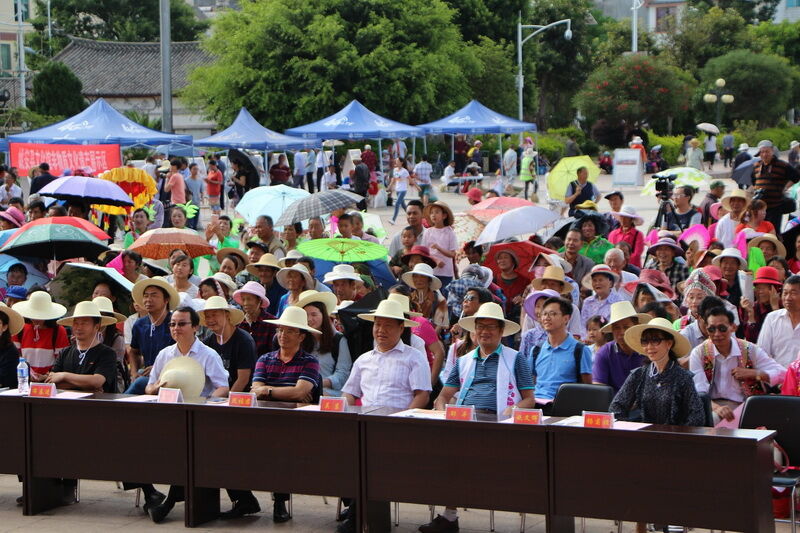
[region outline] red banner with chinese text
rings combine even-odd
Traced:
[[[73,170],[80,168],[89,167],[95,175],[110,169],[121,166],[120,145],[68,145],[21,143],[10,143],[11,164],[19,169],[22,174],[27,174],[28,170],[44,162],[49,163],[51,175],[59,176],[65,168]]]

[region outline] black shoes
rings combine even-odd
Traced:
[[[260,505],[254,497],[252,500],[248,499],[241,499],[233,503],[233,507],[229,510],[220,514],[220,519],[234,519],[242,517],[249,514],[254,514],[261,511]]]
[[[154,490],[148,494],[144,496],[145,502],[143,506],[143,510],[147,515],[150,508],[155,507],[163,503],[166,498],[164,494],[156,490]]]
[[[172,509],[175,504],[165,499],[164,503],[157,505],[152,506],[148,505],[148,513],[150,517],[154,523],[159,523],[163,521]]]
[[[429,523],[419,527],[419,531],[422,533],[454,533],[459,531],[458,519],[452,522],[440,515],[437,515],[435,519]]]
[[[348,518],[342,522],[338,525],[336,529],[336,533],[356,533],[356,527],[354,518]]]
[[[273,508],[273,521],[276,523],[283,523],[289,521],[292,517],[288,512],[286,508],[286,501],[275,501]]]

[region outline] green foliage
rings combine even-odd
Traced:
[[[537,143],[537,150],[551,162],[561,158],[564,153],[565,147],[565,139],[559,136],[543,134],[538,136]]]
[[[612,64],[621,56],[631,49],[632,32],[630,19],[619,20],[609,19],[603,21],[601,25],[602,32],[593,38],[592,45],[593,55],[593,62],[595,66]],[[638,51],[656,55],[658,51],[653,35],[643,29],[639,29],[637,37]]]
[[[762,127],[774,124],[790,106],[794,92],[794,74],[786,59],[771,55],[754,53],[750,50],[737,50],[710,60],[701,72],[700,90],[712,89],[714,80],[721,77],[726,80],[725,90],[735,97],[734,103],[725,105],[725,116],[734,119],[756,119]]]
[[[649,141],[648,149],[653,146],[661,145],[662,149],[662,155],[669,165],[673,166],[678,165],[678,160],[683,143],[683,135],[673,136],[665,136],[659,135],[652,131],[647,130]]]
[[[757,143],[758,135],[758,121],[754,120],[734,120],[734,129],[743,140],[739,142],[746,142],[750,144],[754,144]]]
[[[477,43],[469,44],[468,48],[478,62],[477,69],[468,73],[468,80],[472,93],[481,103],[498,112],[513,117],[517,116],[514,54],[511,45],[506,43],[497,43],[487,37],[481,37]]]
[[[242,10],[225,12],[214,20],[214,31],[204,46],[219,59],[213,65],[197,67],[190,75],[190,84],[184,93],[185,100],[222,124],[230,124],[242,106],[247,107],[257,120],[279,130],[316,120],[339,109],[355,98],[374,111],[406,123],[416,124],[434,120],[464,105],[472,96],[468,76],[480,68],[480,62],[466,47],[457,29],[451,22],[453,12],[440,0],[408,0],[400,6],[394,0],[373,0],[367,5],[344,0],[259,0],[241,4]]]
[[[6,129],[24,128],[27,130],[38,129],[58,122],[66,118],[62,116],[51,116],[43,115],[23,107],[15,107],[0,112],[0,120],[2,120]]]
[[[455,25],[459,27],[465,40],[478,43],[483,35],[495,41],[504,40],[510,42],[516,42],[516,23],[518,19],[518,13],[522,13],[523,24],[529,19],[528,14],[530,3],[523,0],[443,0],[447,5],[455,11],[453,21]]]
[[[131,120],[139,124],[148,128],[160,131],[162,124],[161,117],[153,118],[147,113],[134,110],[128,110],[123,112],[124,115]]]
[[[82,95],[82,83],[64,63],[50,61],[33,77],[32,98],[30,104],[31,109],[42,115],[55,115],[72,116],[86,108],[86,102]]]
[[[760,21],[771,21],[773,18],[780,0],[761,0],[757,2],[750,0],[689,0],[689,5],[694,7],[703,12],[707,11],[713,7],[734,11],[749,23],[754,23]]]
[[[546,131],[548,135],[561,137],[564,141],[564,142],[572,136],[574,136],[577,143],[580,145],[586,142],[587,138],[585,133],[582,129],[572,126],[568,127],[558,128],[550,128]]]
[[[770,140],[781,150],[788,150],[791,141],[800,139],[800,126],[794,126],[796,127],[782,128],[777,127],[764,129],[757,132],[756,136],[748,143],[754,145],[761,140],[766,139]]]
[[[693,89],[692,81],[677,68],[670,65],[658,57],[650,57],[643,55],[623,56],[610,66],[600,67],[594,71],[576,97],[576,103],[586,116],[592,119],[603,118],[613,124],[621,122],[632,125],[638,122],[659,120],[684,113],[688,107],[686,101]]]
[[[666,32],[665,53],[673,63],[697,76],[699,70],[711,59],[725,54],[735,49],[751,48],[753,39],[747,29],[747,22],[740,14],[733,10],[723,10],[714,6],[706,12],[690,10],[682,17],[675,30]]]
[[[762,22],[761,24],[749,26],[748,31],[758,48],[763,52],[779,55],[787,58],[795,66],[800,65],[800,21],[791,22],[787,21],[783,21],[777,25],[770,22]]]

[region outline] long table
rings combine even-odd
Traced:
[[[123,395],[98,394],[91,398],[76,400],[0,397],[0,421],[7,430],[0,462],[0,473],[23,475],[24,514],[35,514],[61,505],[60,477],[172,484],[186,486],[185,525],[192,528],[215,518],[219,510],[219,488],[246,489],[352,497],[359,503],[359,523],[369,523],[371,532],[385,530],[385,516],[374,509],[384,509],[389,501],[469,507],[545,515],[548,531],[573,532],[575,516],[654,522],[761,533],[774,531],[769,490],[772,470],[771,431],[653,426],[637,431],[590,429],[554,425],[516,426],[481,417],[478,422],[455,422],[391,416],[396,410],[379,409],[340,413],[328,413],[291,409],[295,405],[261,401],[256,408],[185,404],[159,405],[114,401]]]

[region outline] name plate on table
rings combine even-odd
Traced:
[[[29,397],[52,398],[57,395],[56,385],[53,383],[35,383],[30,385]]]
[[[183,403],[182,393],[181,389],[171,388],[167,388],[161,387],[159,390],[157,403]]]
[[[543,416],[541,409],[514,408],[513,413],[513,424],[534,425],[541,425]]]
[[[584,411],[583,414],[583,427],[592,428],[598,428],[609,429],[614,427],[614,416],[612,413],[608,413]]]
[[[253,407],[257,406],[256,393],[232,392],[229,395],[228,404],[229,406],[244,407]]]
[[[320,400],[320,411],[325,412],[347,412],[347,405],[345,397],[322,397]]]
[[[475,421],[475,410],[474,406],[460,406],[446,405],[445,418],[447,420],[470,421]]]

